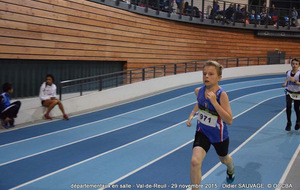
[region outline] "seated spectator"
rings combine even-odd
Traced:
[[[261,14],[260,12],[261,23],[262,25],[266,23],[268,21],[268,17],[267,12],[265,7],[263,7],[262,10]]]
[[[241,20],[244,24],[244,22],[247,24],[249,24],[249,21],[250,13],[251,12],[247,11],[247,7],[245,6],[241,9],[242,13],[242,17]]]
[[[256,14],[255,10],[253,10],[251,11],[250,20],[250,24],[253,24],[261,22],[260,21],[260,15],[258,14]]]
[[[138,2],[138,6],[143,7],[145,7],[145,0],[141,0]]]
[[[213,8],[211,10],[209,18],[212,19],[220,19],[220,15],[218,14],[224,14],[220,12],[220,7],[218,3],[218,1],[215,1],[213,5],[213,7],[209,6],[209,8]]]
[[[233,18],[234,10],[234,5],[232,2],[229,7],[225,10],[225,16],[227,20],[231,20],[232,16]]]
[[[275,26],[276,26],[278,18],[277,17],[275,13],[275,6],[273,3],[272,6],[269,11],[269,15],[271,18],[271,24]]]
[[[21,104],[21,102],[19,101],[15,101],[17,102],[10,103],[9,95],[13,93],[13,89],[12,84],[8,83],[4,83],[2,87],[3,88],[3,92],[0,96],[0,98],[1,106],[0,104],[1,113],[0,115],[2,124],[4,128],[8,129],[10,127],[14,127],[14,118],[16,118],[20,108]]]
[[[171,0],[167,0],[163,1],[165,0],[160,0],[160,10],[165,12],[169,12],[169,11],[173,12],[173,1]]]
[[[182,0],[176,0],[177,8],[177,14],[181,14],[181,10],[183,13],[183,5],[184,1]]]
[[[298,13],[295,7],[293,7],[292,18],[292,22],[291,26],[296,26],[297,25]]]
[[[184,5],[183,11],[184,15],[190,15],[191,11],[191,7],[190,7],[188,2],[185,2]]]
[[[269,14],[271,17],[275,15],[275,4],[272,4],[272,6],[269,11]]]
[[[44,116],[45,119],[52,119],[49,114],[52,109],[57,105],[59,106],[59,108],[61,111],[65,120],[69,120],[69,119],[64,110],[64,108],[61,101],[57,99],[56,95],[56,91],[57,87],[56,86],[53,82],[54,82],[54,77],[51,75],[49,73],[46,77],[46,81],[42,84],[40,88],[40,92],[39,97],[40,97],[42,106],[46,107],[48,108]]]
[[[221,10],[220,9],[219,3],[220,2],[216,1],[213,8],[216,14],[217,13]]]
[[[243,17],[243,9],[242,11],[241,6],[239,3],[236,9],[236,20],[238,21],[242,21]]]
[[[194,6],[192,9],[192,15],[193,17],[197,17],[197,18],[201,17],[202,14],[201,11],[199,11],[198,7]]]

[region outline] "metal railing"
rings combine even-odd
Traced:
[[[293,12],[293,7],[287,8],[260,6],[248,4],[239,4],[231,1],[215,0],[190,0],[190,2],[185,2],[178,10],[176,0],[113,0],[115,1],[107,0],[89,0],[97,3],[101,3],[105,4],[126,10],[152,16],[175,20],[180,20],[186,22],[227,27],[244,28],[256,30],[265,30],[282,31],[299,32],[300,28],[296,27],[297,19],[294,19]],[[230,11],[229,7],[233,9]]]
[[[80,95],[81,96],[85,94],[106,89],[120,86],[133,83],[166,76],[170,75],[174,75],[182,73],[193,72],[202,70],[204,63],[208,60],[196,60],[194,61],[184,62],[171,64],[159,65],[129,70],[122,71],[106,74],[88,77],[76,79],[71,80],[61,81],[59,87],[59,95],[61,100],[63,94],[68,95],[69,98]],[[274,64],[270,57],[238,57],[236,58],[214,59],[220,63],[226,68],[230,67],[234,67],[258,65]]]

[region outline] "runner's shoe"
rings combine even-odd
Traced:
[[[287,131],[291,131],[291,129],[292,123],[290,122],[288,122],[285,129]]]
[[[14,122],[14,118],[13,118],[9,121],[10,127],[15,127]]]
[[[300,122],[297,122],[295,126],[295,130],[299,130],[300,126]]]
[[[8,123],[9,122],[6,122],[2,120],[1,119],[1,123],[4,128],[7,129],[9,128]]]
[[[231,184],[234,180],[235,179],[234,168],[232,172],[228,172],[228,169],[227,171],[227,175],[226,180],[228,184]]]

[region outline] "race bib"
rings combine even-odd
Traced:
[[[289,93],[290,97],[295,100],[300,100],[300,94]]]
[[[205,125],[212,127],[216,127],[217,125],[218,116],[213,115],[208,112],[204,111],[205,110],[200,110],[198,116],[198,121]]]

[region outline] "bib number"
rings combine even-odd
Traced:
[[[218,117],[207,112],[203,110],[200,110],[198,116],[198,121],[205,125],[212,127],[216,127],[217,125],[217,121]]]
[[[295,100],[300,100],[300,94],[295,94],[289,93],[290,97]]]

